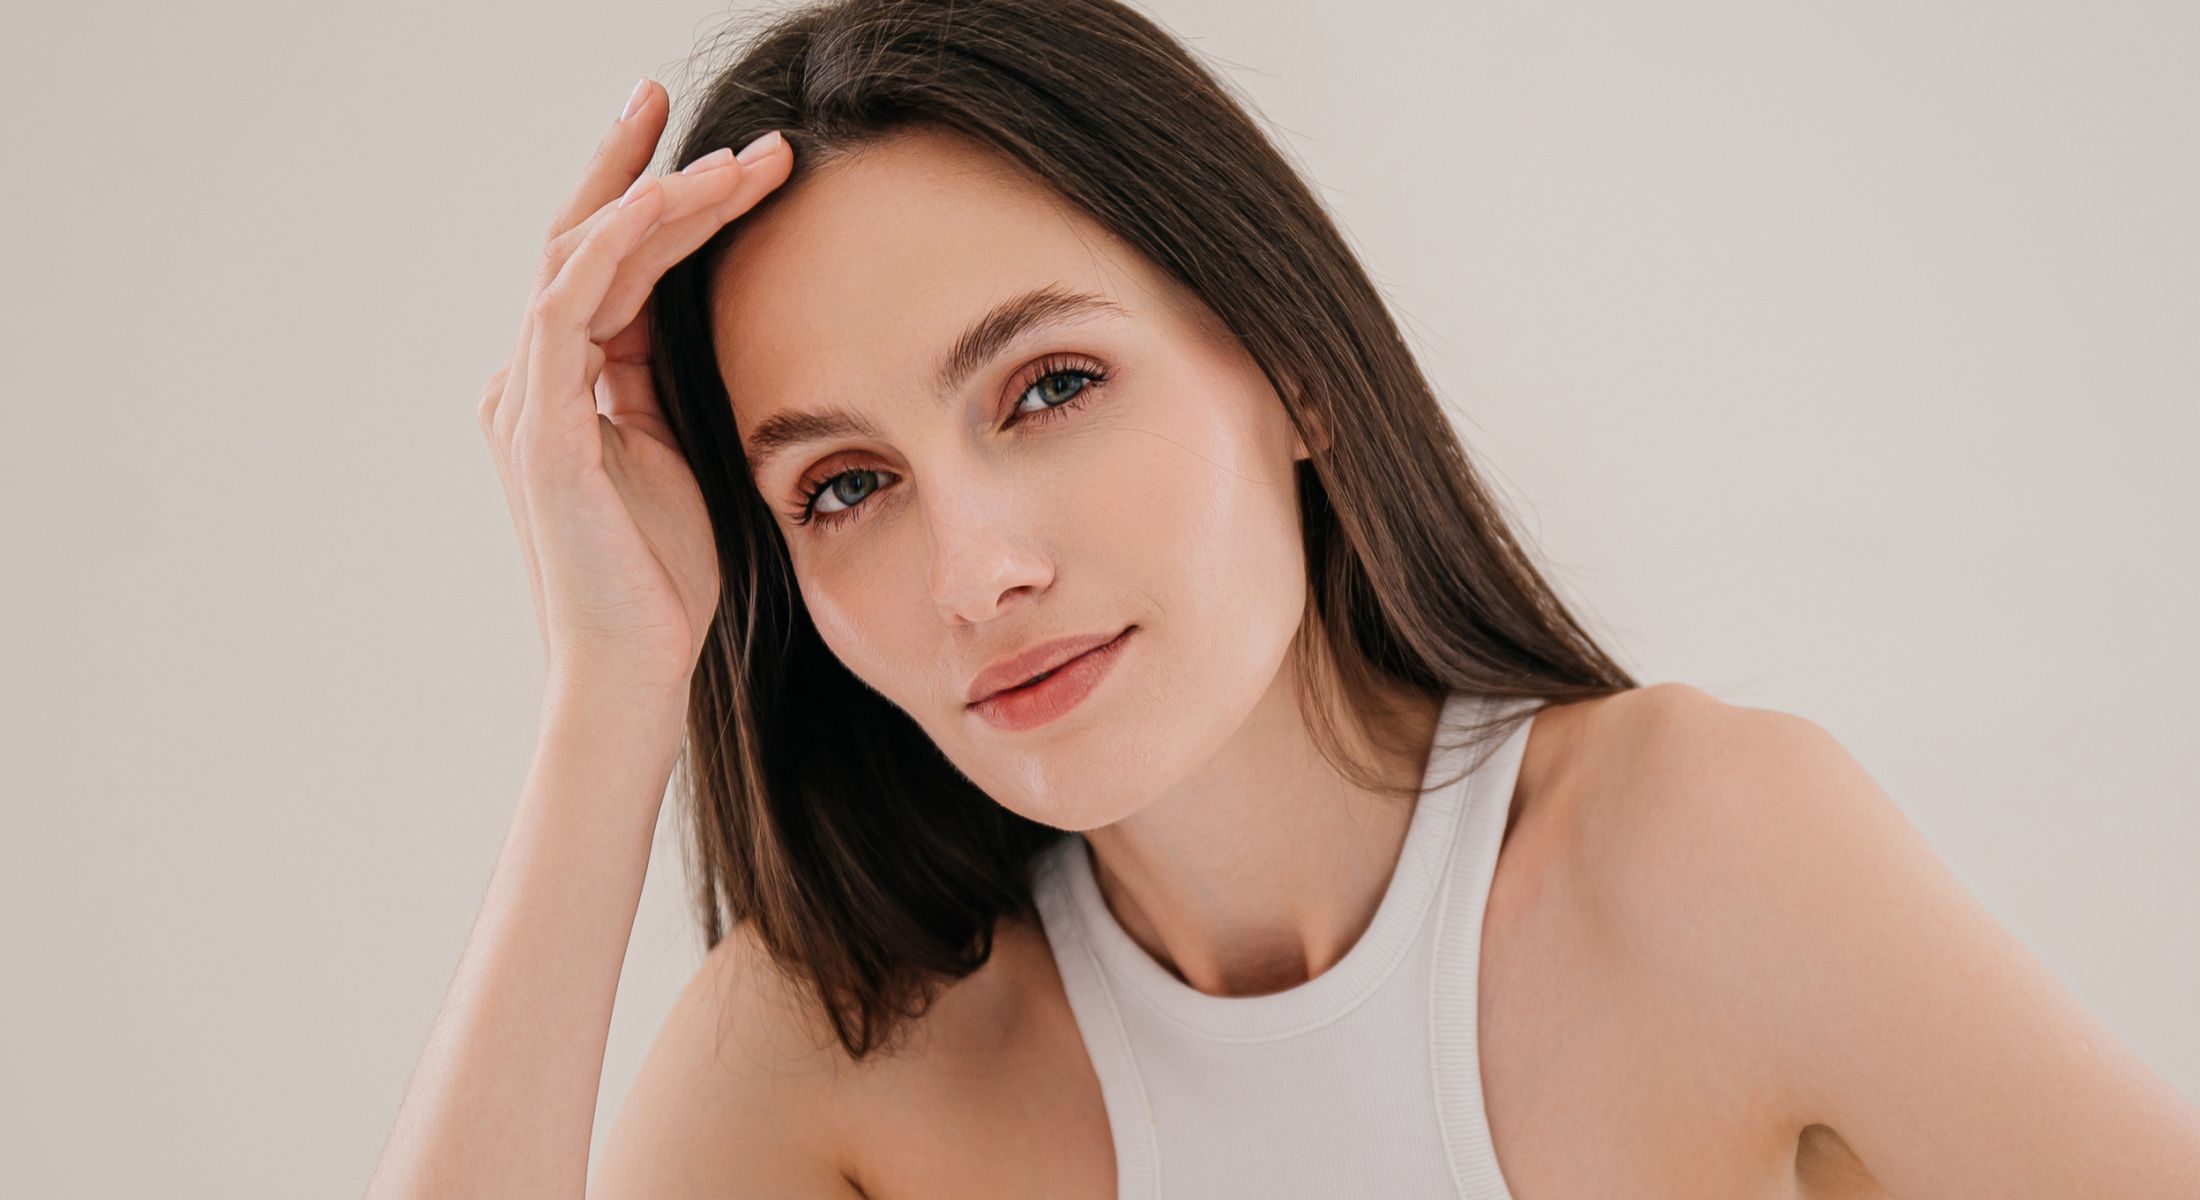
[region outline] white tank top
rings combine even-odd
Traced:
[[[1458,723],[1535,705],[1454,692],[1442,707],[1436,747],[1424,769],[1423,786],[1448,780],[1479,759],[1471,774],[1416,801],[1398,862],[1369,927],[1335,965],[1301,984],[1267,996],[1225,997],[1198,992],[1157,963],[1118,923],[1097,890],[1088,843],[1077,833],[1041,852],[1034,875],[1035,899],[1077,1026],[1100,1083],[1115,1152],[1119,1200],[1373,1196],[1509,1200],[1486,1121],[1477,1049],[1477,975],[1483,913],[1532,717],[1500,730],[1502,741],[1459,746]]]

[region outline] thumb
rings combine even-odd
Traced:
[[[664,418],[656,392],[652,366],[649,327],[653,300],[645,303],[631,322],[602,345],[605,357],[597,388],[599,411],[616,421],[634,417],[644,417],[661,423]]]

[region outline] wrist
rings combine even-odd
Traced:
[[[612,678],[597,674],[553,670],[546,673],[543,688],[542,710],[546,717],[573,713],[594,721],[612,714],[630,714],[637,719],[669,719],[683,722],[691,690],[688,678],[635,680]]]
[[[546,697],[529,772],[528,794],[555,804],[572,800],[593,811],[614,798],[613,809],[641,805],[652,825],[679,757],[685,733],[684,710],[659,704],[619,699],[599,690],[584,694]]]
[[[651,686],[615,687],[598,684],[561,684],[544,688],[539,715],[539,736],[544,740],[598,742],[608,747],[659,748],[675,752],[685,734],[688,693],[686,687],[664,688]]]

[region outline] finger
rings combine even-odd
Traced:
[[[524,408],[529,382],[529,349],[533,343],[534,320],[533,296],[531,295],[524,311],[505,391],[492,418],[492,441],[500,453],[508,453],[516,427],[518,417]]]
[[[573,251],[607,215],[619,211],[616,196],[590,217],[550,241],[545,248],[514,353],[513,386],[506,391],[511,400],[496,420],[498,444],[508,445],[522,419],[529,399],[527,353],[534,339],[534,297],[555,278]],[[675,174],[654,179],[651,186],[664,192],[658,219],[660,223],[672,215],[703,210],[725,186],[723,175],[707,171],[694,174]],[[590,340],[605,340],[618,330],[605,326],[591,328]]]
[[[605,357],[595,389],[599,411],[617,421],[639,416],[661,424],[664,418],[656,393],[651,356],[650,303],[646,302],[628,326],[603,345]]]
[[[642,95],[637,109],[616,121],[599,142],[574,191],[554,215],[545,240],[554,240],[620,197],[647,168],[655,155],[669,111],[669,102],[658,82],[645,77],[641,82]],[[553,271],[539,277],[538,282],[547,282]]]
[[[792,174],[793,154],[781,138],[760,146],[758,156],[749,163],[734,161],[691,177],[684,174],[667,179],[695,179],[699,184],[675,206],[669,206],[656,227],[620,266],[600,312],[596,335],[603,338],[622,329],[635,317],[666,271],[704,244],[725,224],[747,212]]]
[[[623,200],[590,222],[590,229],[555,278],[535,295],[531,307],[535,327],[528,360],[529,391],[514,438],[553,454],[585,453],[594,447],[598,433],[592,389],[586,383],[602,352],[589,337],[589,329],[620,261],[650,231],[664,204],[663,188],[654,176],[638,179]]]
[[[539,569],[533,549],[532,523],[528,510],[521,497],[517,478],[496,428],[496,408],[510,391],[509,379],[514,364],[508,362],[494,373],[485,386],[481,410],[482,426],[488,437],[499,482],[516,535],[532,601],[539,614],[542,601],[542,587]]]
[[[616,196],[591,216],[552,240],[545,246],[536,284],[523,320],[515,353],[516,363],[513,374],[518,385],[507,392],[513,401],[497,421],[499,443],[508,445],[524,418],[524,411],[532,392],[526,387],[529,371],[526,354],[533,341],[537,296],[557,275],[578,245],[593,233],[598,223],[620,210]],[[652,180],[650,188],[662,192],[657,220],[662,221],[669,212],[694,210],[707,203],[715,183],[699,174],[658,177]],[[613,333],[592,327],[590,341],[606,340]],[[593,367],[588,376],[594,378]]]
[[[659,218],[660,224],[716,214],[709,223],[713,229],[735,211],[728,189],[742,191],[741,175],[745,166],[732,158],[730,151],[720,151],[690,164],[688,169],[657,177],[656,186],[663,188],[665,203]],[[545,244],[538,276],[537,290],[555,276],[574,248],[590,233],[591,223],[611,207],[608,203],[604,209]],[[610,336],[616,329],[596,329],[591,336],[600,341]],[[744,209],[753,203],[753,197],[739,206]]]
[[[530,287],[527,315],[523,317],[510,360],[512,367],[506,395],[523,401],[526,395],[528,347],[532,344],[532,299],[556,275],[578,239],[560,240],[623,193],[640,175],[654,156],[670,107],[659,83],[644,76],[629,99],[628,107],[599,142],[578,186],[552,218]],[[497,431],[491,437],[501,446],[508,446],[523,404],[503,405],[500,400],[497,413],[485,422]]]
[[[532,294],[528,304],[524,305],[517,335],[506,365],[502,393],[485,416],[484,425],[493,446],[501,452],[508,446],[513,420],[523,403],[527,384],[527,352],[532,340]]]
[[[484,386],[477,402],[477,422],[485,438],[494,438],[494,415],[504,393],[511,370],[511,363],[509,359],[494,371]]]
[[[669,207],[652,232],[620,265],[598,315],[603,326],[619,330],[604,343],[606,359],[596,388],[600,411],[615,422],[629,422],[669,445],[675,444],[655,387],[647,314],[657,285],[667,268],[694,252],[729,221],[747,212],[767,193],[784,182],[792,172],[792,151],[783,138],[766,135],[744,147],[745,160],[722,148],[683,167],[680,175],[700,177],[702,183]]]

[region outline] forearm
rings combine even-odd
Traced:
[[[371,1200],[464,1196],[582,1197],[601,1070],[616,989],[646,873],[654,827],[680,741],[683,702],[669,697],[662,702],[577,705],[546,700],[537,750],[482,905],[366,1196]]]

